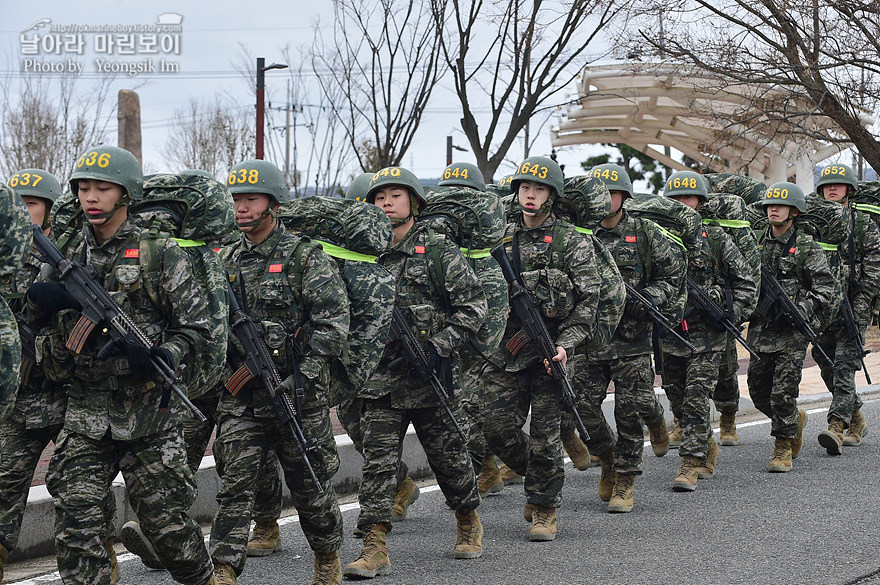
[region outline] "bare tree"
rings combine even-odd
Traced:
[[[436,24],[440,31],[442,56],[453,73],[455,89],[462,107],[462,127],[486,181],[490,181],[520,133],[526,132],[525,143],[529,142],[529,120],[573,80],[587,60],[585,53],[602,29],[620,12],[625,3],[614,0],[562,0],[558,1],[526,0],[430,0]],[[482,114],[488,106],[488,114]]]
[[[115,108],[108,100],[108,94],[113,78],[108,76],[86,88],[77,85],[78,79],[72,75],[25,77],[17,82],[7,79],[3,86],[0,107],[0,170],[6,176],[21,168],[40,168],[54,174],[63,182],[72,170],[77,157],[87,148],[105,141]]]
[[[185,106],[176,110],[169,135],[164,147],[166,163],[177,168],[192,168],[205,170],[222,179],[230,168],[243,160],[255,157],[255,136],[250,109],[240,107],[216,96],[213,101],[204,101],[193,99]]]
[[[646,0],[634,8],[652,19],[651,26],[645,26],[631,39],[630,49],[647,44],[664,57],[676,59],[729,79],[731,84],[758,86],[755,98],[730,118],[737,126],[794,137],[806,136],[828,142],[851,142],[874,169],[880,168],[880,144],[864,123],[880,101],[880,3],[855,0],[808,0],[798,3],[781,0],[695,0],[685,3],[680,0]],[[837,127],[825,128],[807,123],[818,115],[825,115]],[[659,13],[665,33],[658,36],[653,21]]]
[[[334,0],[334,22],[332,43],[317,42],[312,61],[317,80],[322,90],[324,102],[330,106],[344,129],[346,137],[363,170],[374,170],[373,165],[381,167],[398,165],[411,145],[432,92],[445,70],[439,62],[439,38],[430,12],[421,3],[386,0]],[[321,40],[321,29],[316,27],[316,36]]]

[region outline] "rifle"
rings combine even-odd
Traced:
[[[689,349],[693,352],[697,350],[691,343],[677,332],[674,327],[652,302],[628,283],[624,283],[626,288],[627,296],[631,299],[641,304],[648,314],[651,319],[665,330],[671,333],[677,338]]]
[[[799,331],[808,337],[814,348],[834,367],[834,362],[828,356],[818,343],[818,337],[801,311],[789,297],[769,267],[762,263],[761,270],[761,296],[757,308],[758,313],[767,318],[772,305],[777,303],[780,310],[792,320]]]
[[[848,336],[858,344],[860,363],[868,385],[872,384],[870,376],[865,363],[864,358],[870,351],[864,349],[864,340],[861,332],[856,320],[850,299],[848,294],[844,294],[840,309]]]
[[[455,417],[451,409],[450,399],[452,394],[444,388],[435,371],[429,369],[429,359],[424,349],[415,336],[406,317],[399,306],[394,306],[392,314],[392,319],[389,334],[389,342],[400,341],[404,353],[403,357],[394,360],[389,364],[389,368],[395,369],[404,359],[415,372],[418,377],[429,380],[432,388],[453,425],[464,443],[467,444],[468,439]]]
[[[753,358],[759,359],[759,355],[746,341],[742,336],[738,327],[727,317],[722,309],[709,297],[707,293],[688,276],[687,283],[689,293],[689,297],[693,302],[696,308],[701,311],[712,321],[719,324],[730,333],[732,337],[744,347]]]
[[[149,350],[154,344],[116,303],[95,279],[94,271],[75,261],[66,259],[49,239],[44,234],[40,225],[33,224],[33,243],[44,261],[48,262],[57,272],[66,289],[81,305],[81,315],[66,343],[66,347],[77,354],[81,352],[90,334],[100,322],[107,324],[106,332],[111,338],[97,353],[97,358],[102,361],[108,358],[117,345],[124,347],[139,346]],[[175,370],[163,360],[150,354],[151,365],[164,381],[163,396],[159,406],[160,410],[166,408],[172,390],[200,422],[207,422],[207,418],[190,400],[180,384],[180,372],[186,367],[183,363]]]
[[[252,379],[258,377],[269,396],[277,420],[290,431],[303,458],[304,464],[319,494],[324,493],[306,452],[314,448],[309,446],[301,427],[300,410],[286,391],[278,391],[282,381],[263,339],[262,326],[243,310],[233,289],[227,278],[229,296],[230,322],[233,332],[241,343],[245,351],[244,362],[226,382],[225,387],[234,397],[243,386]],[[297,405],[304,394],[296,358],[292,361],[296,385]]]
[[[558,353],[540,312],[538,301],[534,297],[522,284],[513,268],[502,243],[491,251],[492,256],[497,261],[510,288],[510,304],[513,312],[521,323],[522,329],[505,345],[512,355],[516,355],[527,342],[534,341],[538,343],[540,356],[549,363],[553,378],[559,382],[561,389],[561,402],[571,411],[583,440],[588,441],[590,437],[577,410],[578,399],[568,378],[564,365],[552,359]]]

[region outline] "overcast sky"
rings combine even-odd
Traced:
[[[293,48],[313,42],[313,20],[318,17],[326,28],[332,25],[332,11],[330,1],[266,0],[200,2],[168,1],[146,2],[133,0],[65,2],[58,0],[27,2],[3,0],[4,17],[0,30],[0,69],[2,76],[31,75],[35,67],[70,67],[70,60],[82,64],[81,83],[86,86],[105,74],[98,69],[140,63],[158,69],[133,76],[118,73],[112,89],[113,101],[119,88],[136,88],[140,96],[145,170],[149,172],[174,171],[160,155],[175,108],[181,108],[192,98],[208,98],[227,89],[243,107],[253,112],[253,95],[232,64],[241,60],[242,44],[252,56],[265,56],[267,64],[282,60],[281,49],[287,44]],[[457,101],[450,93],[451,81],[435,91],[432,105],[427,108],[416,141],[402,163],[421,177],[437,177],[445,164],[445,135],[453,134],[455,144],[468,145],[459,127]],[[177,35],[155,31],[131,31],[132,48],[117,44],[113,54],[93,52],[97,44],[104,44],[105,32],[78,30],[83,44],[82,55],[76,53],[78,37],[69,29],[52,33],[60,35],[61,44],[53,48],[51,40],[43,39],[35,56],[21,53],[35,50],[29,43],[35,33],[47,34],[50,26],[81,25],[87,26],[128,25],[147,27],[162,22],[173,23],[180,14],[182,30]],[[267,72],[267,87],[278,106],[284,99],[287,76],[282,70]],[[573,168],[594,150],[585,148],[560,151],[559,160]],[[550,153],[549,128],[545,127],[532,154]],[[475,162],[471,153],[454,152],[455,160]],[[116,142],[116,125],[114,117],[107,142]],[[178,67],[178,72],[160,72],[164,60],[166,68]],[[523,149],[519,144],[510,153],[515,159]],[[511,169],[502,167],[496,177]],[[151,35],[155,35],[156,46],[152,45]]]

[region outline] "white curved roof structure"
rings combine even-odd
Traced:
[[[624,143],[677,170],[686,168],[665,154],[662,147],[671,147],[698,161],[713,172],[746,174],[770,184],[777,181],[792,180],[808,191],[813,190],[813,166],[847,147],[821,138],[841,139],[843,135],[829,118],[820,115],[800,116],[789,121],[770,121],[765,114],[766,110],[806,112],[785,89],[738,83],[685,66],[666,63],[627,63],[586,67],[577,83],[578,96],[559,111],[559,124],[551,129],[551,142],[555,148],[581,144]],[[867,112],[862,116],[865,126],[874,123]]]

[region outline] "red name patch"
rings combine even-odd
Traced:
[[[270,264],[269,267],[269,273],[278,273],[282,272],[283,268],[283,264]]]
[[[628,243],[636,243],[637,241],[637,236],[626,236],[624,240]]]
[[[125,252],[124,257],[127,258],[139,258],[139,249],[126,249]]]
[[[708,233],[706,231],[702,231],[702,237],[706,238],[708,237]]]
[[[415,253],[418,254],[425,254],[427,249],[423,246],[416,245],[414,248]]]
[[[797,250],[797,248],[795,247],[791,247],[789,251],[790,254],[796,254]]]
[[[544,238],[544,242],[547,243],[552,243],[553,237],[549,235],[545,235]]]

